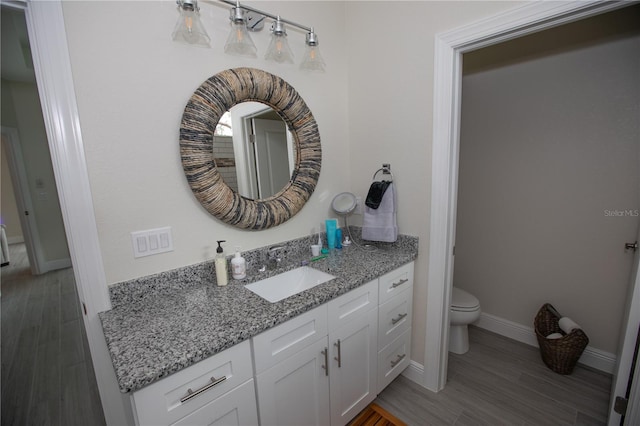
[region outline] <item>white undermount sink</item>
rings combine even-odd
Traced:
[[[244,286],[249,290],[272,303],[274,303],[333,279],[337,277],[307,266],[303,266],[293,270]]]

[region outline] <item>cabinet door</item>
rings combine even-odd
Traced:
[[[227,393],[178,421],[173,426],[201,425],[218,426],[258,426],[257,409],[255,395],[254,381],[251,379],[235,389]]]
[[[259,374],[295,354],[305,347],[327,336],[327,305],[325,304],[267,330],[253,338],[253,346],[256,374]]]
[[[327,336],[308,346],[257,376],[257,383],[258,401],[261,426],[286,426],[315,425],[324,426],[328,425],[330,420],[329,391],[328,360]]]
[[[350,291],[344,295],[332,300],[328,304],[328,314],[329,330],[335,330],[350,322],[354,318],[359,316],[378,305],[378,280],[374,280],[368,283]]]
[[[329,340],[331,347],[330,378],[331,426],[343,426],[376,398],[377,344],[377,326],[378,312],[375,308],[354,318],[346,325],[330,333]]]

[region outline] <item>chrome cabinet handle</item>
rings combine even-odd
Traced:
[[[397,355],[397,359],[395,361],[391,361],[391,366],[392,368],[399,364],[406,356],[406,354],[401,354],[403,355]]]
[[[399,322],[409,314],[405,313],[403,314],[399,314],[398,317],[392,319],[391,321],[393,325],[397,324]]]
[[[324,361],[325,363],[322,367],[325,371],[325,375],[327,376],[329,375],[328,358],[328,348],[325,347],[323,351],[321,351],[321,354],[323,354],[325,359]]]
[[[226,380],[226,376],[222,376],[222,377],[216,380],[214,376],[209,379],[212,381],[194,392],[190,387],[187,391],[187,395],[181,398],[179,402],[184,403],[198,395],[208,390],[222,382]]]
[[[341,368],[341,342],[339,338],[333,345],[337,347],[338,355],[339,356],[333,358],[337,361],[338,361],[338,368]]]
[[[391,287],[392,288],[396,288],[401,285],[409,281],[408,279],[401,279],[401,280],[397,282],[392,284]]]

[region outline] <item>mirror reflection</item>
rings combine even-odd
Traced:
[[[271,197],[286,187],[290,180],[295,167],[295,141],[282,118],[267,105],[259,102],[243,102],[233,107],[223,115],[219,121],[214,133],[213,150],[216,166],[227,185],[244,197],[256,200]]]

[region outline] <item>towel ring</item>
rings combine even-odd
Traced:
[[[391,182],[393,182],[394,178],[393,173],[392,175],[390,164],[383,164],[381,168],[376,171],[373,176],[373,180],[375,180],[378,173],[382,171],[383,175],[390,175],[391,177]]]

